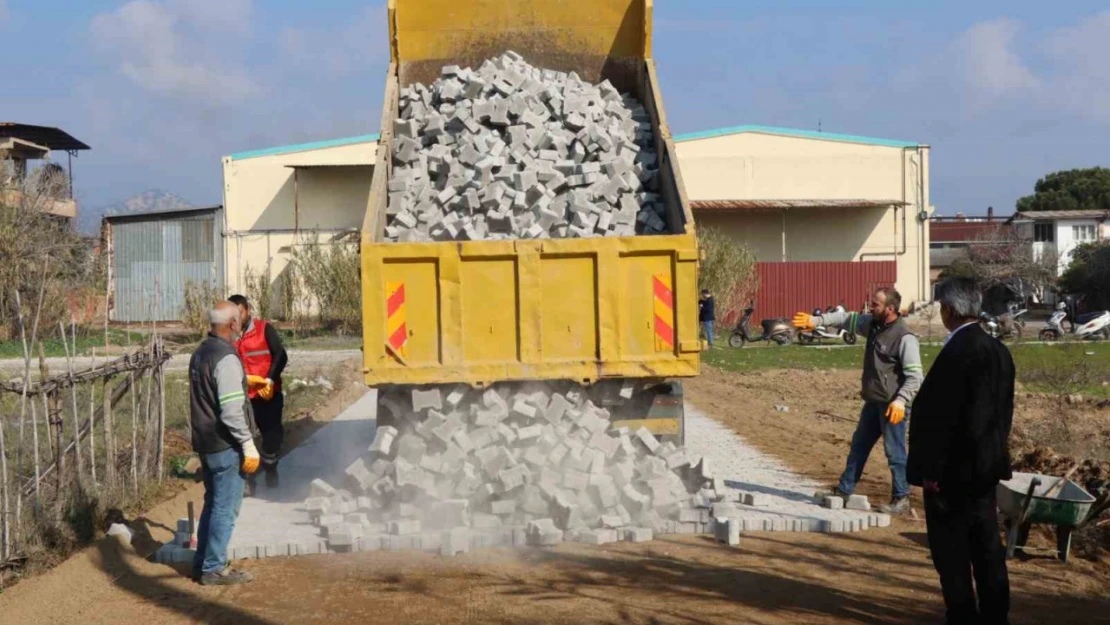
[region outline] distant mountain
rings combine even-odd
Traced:
[[[179,196],[171,192],[162,190],[148,190],[122,201],[98,207],[87,207],[83,205],[78,208],[77,226],[79,231],[86,234],[94,234],[99,232],[102,216],[129,213],[135,213],[193,207],[193,205]]]

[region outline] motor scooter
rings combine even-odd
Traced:
[[[1075,336],[1080,339],[1094,340],[1105,339],[1110,340],[1110,311],[1103,311],[1099,313],[1095,313],[1090,317],[1080,316],[1076,321],[1083,324],[1075,328]]]
[[[848,345],[852,345],[856,343],[856,334],[848,331],[842,328],[838,329],[831,329],[824,325],[820,325],[811,330],[798,332],[798,339],[800,343],[809,344],[827,339],[842,340]],[[843,306],[830,306],[825,312],[818,308],[814,310],[813,316],[820,316],[824,314],[836,312],[844,312]]]
[[[729,337],[729,346],[740,349],[746,343],[750,343],[766,341],[772,341],[780,345],[788,345],[792,342],[794,330],[790,320],[784,318],[766,319],[761,322],[762,330],[762,335],[752,335],[748,328],[748,324],[755,309],[755,303],[753,300],[744,311],[741,318]]]
[[[1043,342],[1053,342],[1063,338],[1065,334],[1062,325],[1067,316],[1066,304],[1060,302],[1047,322],[1045,327],[1039,333],[1039,339]]]

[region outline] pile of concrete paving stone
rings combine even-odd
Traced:
[[[401,89],[399,118],[394,123],[393,171],[389,182],[386,235],[388,241],[420,241],[572,238],[666,233],[664,204],[659,194],[659,163],[650,116],[634,97],[619,92],[608,80],[596,86],[582,81],[576,74],[544,70],[529,65],[519,54],[511,52],[485,62],[478,70],[448,66],[431,86],[416,84]]]
[[[472,546],[550,545],[569,540],[594,544],[651,540],[655,533],[710,533],[711,509],[724,482],[712,476],[707,459],[691,458],[684,448],[661,442],[647,430],[611,429],[610,411],[600,406],[603,396],[610,407],[633,396],[633,382],[587,388],[566,384],[502,384],[480,391],[463,385],[453,389],[430,388],[383,395],[382,401],[396,417],[396,426],[379,427],[370,450],[348,467],[343,486],[315,480],[305,506],[334,552],[408,548],[440,551],[447,556],[466,551]]]

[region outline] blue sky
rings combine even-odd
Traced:
[[[935,1],[914,4],[884,1],[656,0],[655,54],[670,121],[676,133],[740,124],[766,124],[838,132],[917,141],[932,145],[932,200],[942,214],[982,213],[989,204],[1005,213],[1047,171],[1107,164],[1110,115],[1110,11],[1105,2]],[[221,155],[261,147],[376,132],[387,60],[383,2],[262,0],[54,0],[0,0],[0,67],[8,78],[0,95],[0,119],[63,127],[93,147],[74,164],[79,198],[91,206],[119,200],[151,187],[171,190],[200,205],[221,202]]]

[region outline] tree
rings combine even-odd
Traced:
[[[760,284],[754,255],[743,245],[719,229],[709,227],[699,229],[698,238],[703,257],[699,270],[699,289],[708,289],[715,298],[718,323],[727,323],[754,296]]]
[[[1052,173],[1037,181],[1034,194],[1020,198],[1017,202],[1017,210],[1021,212],[1030,212],[1050,210],[1105,210],[1110,207],[1110,169],[1101,167],[1084,169],[1076,169]]]
[[[1087,296],[1089,306],[1096,309],[1110,309],[1110,243],[1106,242],[1080,244],[1073,250],[1070,264],[1060,279],[1061,288],[1068,293],[1081,293]]]
[[[56,200],[68,197],[68,179],[55,167],[43,166],[24,176],[4,175],[7,182],[0,190],[0,308],[0,339],[14,328],[14,294],[17,290],[24,294],[24,302],[37,300],[29,295],[37,293],[41,284],[47,283],[42,316],[43,327],[53,327],[59,319],[67,319],[67,294],[98,279],[88,247],[67,223],[48,214],[45,209]]]
[[[1017,288],[1023,296],[1031,295],[1043,300],[1045,289],[1055,286],[1058,258],[1055,253],[1034,254],[1032,243],[1011,228],[997,228],[980,235],[969,243],[961,258],[956,259],[943,274],[942,278],[959,276],[974,278],[985,292],[1001,287]]]

